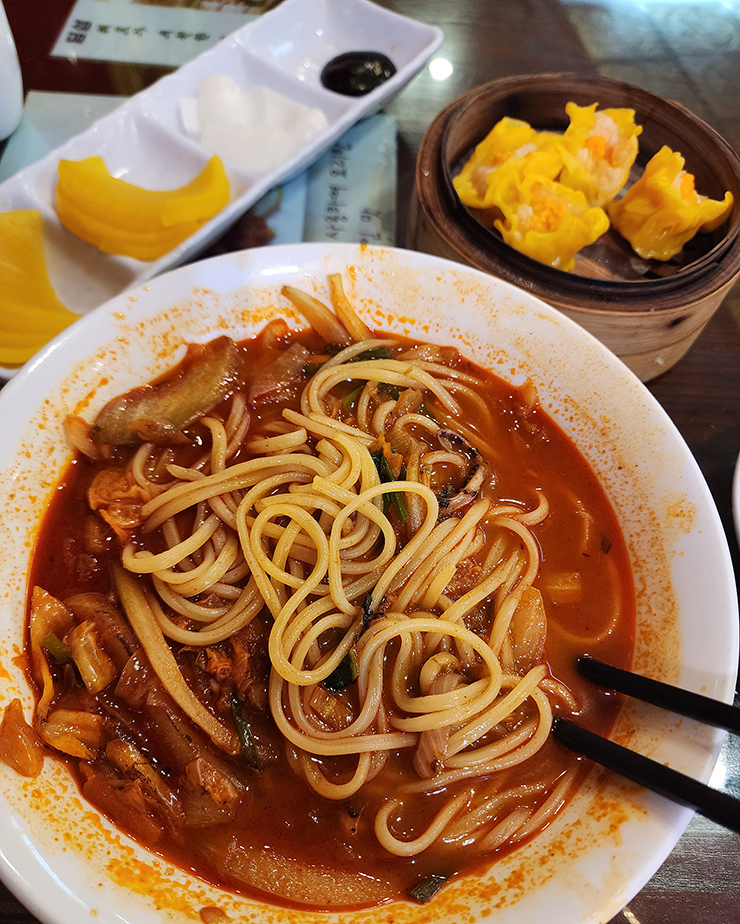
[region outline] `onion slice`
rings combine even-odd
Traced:
[[[328,343],[334,343],[346,346],[353,342],[352,336],[331,310],[314,297],[291,286],[285,284],[281,291],[305,317],[319,336]]]

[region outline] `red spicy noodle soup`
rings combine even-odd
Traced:
[[[553,713],[572,717],[603,733],[615,719],[616,699],[579,679],[573,661],[583,652],[628,667],[634,632],[634,594],[625,545],[604,491],[574,446],[543,412],[532,387],[513,388],[447,349],[371,332],[354,316],[343,325],[306,311],[315,329],[296,334],[276,320],[254,340],[237,345],[225,337],[191,349],[182,364],[161,382],[136,389],[106,406],[92,426],[72,418],[67,429],[78,450],[42,526],[31,569],[29,652],[39,696],[33,725],[39,737],[70,763],[85,797],[132,837],[172,862],[227,889],[283,904],[327,909],[370,905],[410,895],[423,902],[445,881],[490,863],[540,831],[562,807],[583,775],[582,764],[549,736]]]

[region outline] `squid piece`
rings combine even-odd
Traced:
[[[476,500],[490,475],[490,471],[480,452],[459,434],[451,430],[440,430],[437,435],[440,444],[451,453],[465,457],[468,461],[467,482],[453,494],[440,498],[440,511],[449,514],[454,513]]]
[[[199,417],[206,414],[228,396],[236,381],[240,368],[240,352],[236,343],[228,337],[220,337],[204,345],[197,344],[189,346],[185,357],[173,375],[158,384],[140,386],[110,401],[98,414],[90,434],[92,441],[113,445],[124,445],[147,441],[162,445],[189,442],[182,430]]]

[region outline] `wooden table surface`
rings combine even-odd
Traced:
[[[442,27],[446,36],[438,54],[454,66],[450,78],[436,81],[425,70],[389,107],[399,121],[398,243],[404,245],[416,152],[426,127],[443,107],[470,88],[496,78],[515,74],[565,71],[587,75],[597,74],[597,65],[585,49],[564,6],[554,0],[382,0],[379,5]],[[695,456],[711,489],[727,534],[736,572],[740,575],[740,556],[732,521],[731,494],[733,472],[740,449],[740,289],[736,286],[695,343],[688,355],[648,387],[673,420]],[[636,924],[730,924],[740,920],[740,838],[696,817],[663,867],[613,922]],[[125,94],[137,92],[166,72],[162,67],[70,61],[49,58],[50,50],[72,6],[72,0],[5,0],[5,8],[16,40],[26,89]],[[740,795],[740,746],[728,740],[719,759],[725,787]],[[30,924],[36,919],[0,884],[0,924]]]

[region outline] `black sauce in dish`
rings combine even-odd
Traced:
[[[370,92],[390,78],[396,73],[396,67],[390,59],[382,53],[370,51],[353,51],[341,54],[333,58],[326,64],[321,73],[321,82],[328,90],[350,96],[361,96]]]

